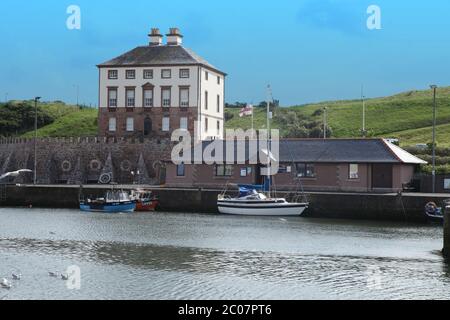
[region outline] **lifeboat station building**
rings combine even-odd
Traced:
[[[403,190],[412,182],[416,168],[426,162],[416,157],[397,146],[383,139],[292,139],[279,141],[279,172],[273,179],[276,190],[297,190],[301,188],[308,191],[353,192],[398,192]],[[260,185],[264,183],[264,179],[261,175],[261,166],[248,163],[240,165],[234,164],[215,165],[199,164],[186,164],[176,165],[167,160],[166,167],[166,183],[167,187],[204,188],[216,188],[223,189],[227,183],[238,184],[255,184]],[[205,141],[202,148],[206,148],[210,142]]]

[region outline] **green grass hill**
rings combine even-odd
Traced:
[[[399,138],[401,146],[411,146],[421,143],[430,143],[432,136],[432,90],[410,91],[391,96],[366,100],[366,121],[367,137]],[[343,101],[333,101],[287,107],[279,107],[275,109],[272,127],[280,129],[282,137],[323,137],[323,109],[327,107],[327,120],[329,127],[328,135],[337,138],[361,137],[362,117],[362,102],[358,100],[347,100]],[[49,102],[39,104],[39,125],[38,136],[43,137],[93,136],[97,134],[97,109],[79,108],[59,102]],[[12,101],[7,104],[0,104],[0,136],[19,136],[32,137],[34,125],[34,106],[32,101]],[[437,97],[437,139],[439,147],[450,147],[450,87],[438,88]],[[240,108],[226,108],[226,128],[251,128],[251,117],[239,117]],[[266,127],[266,108],[255,108],[254,122],[257,129]]]

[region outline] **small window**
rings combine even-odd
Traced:
[[[205,74],[205,80],[208,81],[209,79],[209,72],[206,71]]]
[[[205,110],[208,110],[208,99],[209,101],[208,91],[205,91]]]
[[[219,75],[217,78],[217,84],[220,85],[221,83],[221,79]]]
[[[180,120],[180,129],[187,130],[188,130],[188,118],[186,117],[181,117]]]
[[[135,107],[135,89],[133,88],[127,88],[126,91],[126,107]]]
[[[217,121],[217,134],[219,137],[220,133],[220,121]]]
[[[350,164],[349,167],[349,179],[359,179],[359,165],[357,164]]]
[[[135,79],[136,76],[135,71],[136,70],[126,70],[126,79]]]
[[[162,130],[163,132],[167,132],[170,131],[170,121],[169,117],[164,117],[162,120]]]
[[[189,78],[190,76],[190,70],[188,69],[180,69],[180,78]]]
[[[228,177],[232,176],[233,168],[233,166],[231,165],[216,165],[215,170],[215,175],[218,177]]]
[[[217,113],[220,113],[220,108],[221,110],[220,105],[220,95],[217,95]]]
[[[297,176],[303,178],[315,178],[315,168],[314,164],[310,164],[300,163],[301,164],[297,164]]]
[[[113,108],[117,107],[117,89],[115,88],[109,88],[108,91],[108,106],[109,108]]]
[[[109,121],[109,131],[111,132],[115,132],[116,130],[116,118],[110,118]]]
[[[208,129],[209,120],[206,116],[205,119],[205,131],[207,134],[209,127]]]
[[[185,164],[183,163],[179,165],[177,165],[177,176],[180,177],[184,177],[185,175]]]
[[[162,91],[162,106],[165,107],[170,107],[171,105],[171,89],[169,88],[163,88]]]
[[[113,80],[119,79],[118,78],[118,70],[109,70],[108,73],[108,79]]]
[[[170,79],[171,77],[171,70],[169,69],[165,69],[161,70],[161,78],[166,79]]]
[[[189,107],[189,88],[180,88],[180,106],[183,107]]]
[[[143,78],[146,79],[153,79],[153,70],[149,69],[147,69],[143,71]]]
[[[153,107],[153,89],[144,89],[144,107]]]
[[[134,118],[130,117],[128,118],[127,119],[126,124],[126,128],[127,132],[133,132],[134,130]]]

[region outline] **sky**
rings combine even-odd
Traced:
[[[266,98],[266,85],[271,84],[274,97],[284,106],[330,100],[360,98],[362,84],[366,97],[377,97],[415,89],[425,89],[431,84],[450,85],[450,0],[440,0],[239,0],[214,1],[200,0],[73,0],[69,1],[61,0],[1,0],[0,5],[0,101],[7,99],[29,99],[40,95],[44,101],[61,100],[75,104],[78,86],[80,103],[96,105],[98,100],[98,72],[96,65],[134,48],[148,43],[147,35],[151,27],[159,27],[164,33],[171,27],[179,27],[184,37],[184,44],[228,74],[226,85],[226,102],[242,101],[258,103]],[[69,16],[66,9],[71,5],[77,5],[81,10],[80,30],[68,30],[66,23]],[[367,21],[372,16],[366,12],[370,4],[380,7],[381,29],[368,30]]]

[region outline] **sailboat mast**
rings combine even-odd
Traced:
[[[267,178],[268,186],[268,195],[270,199],[271,197],[271,170],[271,145],[270,116],[270,97],[271,93],[270,92],[271,88],[269,84],[268,86],[267,99],[267,129],[268,149],[267,147],[268,153],[268,174]]]

